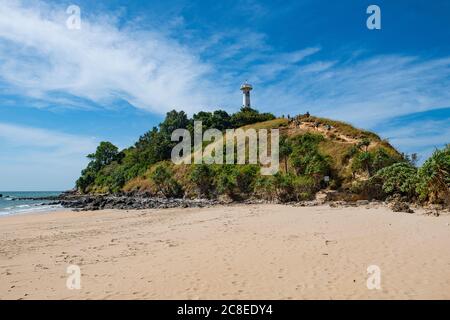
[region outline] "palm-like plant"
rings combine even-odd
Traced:
[[[285,168],[285,171],[287,174],[288,170],[288,158],[289,156],[292,152],[292,147],[291,143],[286,136],[281,136],[279,143],[279,155],[282,160],[283,160]]]
[[[450,204],[450,145],[447,145],[443,150],[435,150],[431,157],[425,161],[423,165],[419,170],[419,177],[418,192],[422,200],[427,198],[432,201],[441,200],[445,203]]]

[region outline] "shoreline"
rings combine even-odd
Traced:
[[[372,207],[387,206],[394,212],[399,212],[414,213],[416,209],[420,211],[425,210],[427,214],[438,216],[442,214],[450,213],[450,207],[443,204],[438,204],[413,202],[408,199],[397,194],[387,197],[383,200],[361,198],[354,194],[350,193],[333,190],[323,190],[316,193],[314,199],[297,201],[288,201],[270,200],[252,197],[246,198],[240,200],[227,197],[220,197],[206,198],[200,197],[190,198],[182,197],[184,198],[161,197],[153,195],[147,192],[131,192],[111,194],[112,193],[100,194],[80,194],[73,190],[60,192],[58,195],[35,197],[16,197],[11,200],[15,201],[47,201],[40,204],[36,205],[36,211],[40,211],[38,206],[60,206],[66,209],[71,209],[75,211],[92,211],[109,209],[132,210],[176,208],[195,208],[212,207],[220,205],[244,205],[267,204],[275,204],[297,206],[307,206],[328,205],[331,207],[352,207],[365,206]]]
[[[443,215],[438,218],[421,214],[394,213],[385,207],[372,208],[358,207],[332,207],[325,205],[302,207],[272,204],[228,205],[205,208],[181,208],[134,210],[69,211],[8,216],[3,218],[0,227],[1,242],[0,249],[0,299],[7,299],[442,299],[450,299],[450,251],[450,215]],[[74,264],[80,266],[82,275],[81,290],[69,290],[66,286],[66,267]],[[368,265],[378,265],[381,269],[381,290],[369,290],[366,285]]]
[[[353,200],[349,201],[341,200],[330,200],[318,197],[314,200],[285,202],[264,200],[252,198],[244,200],[223,201],[218,199],[196,198],[191,199],[181,198],[173,198],[151,197],[144,195],[133,196],[127,195],[71,195],[67,196],[64,193],[57,197],[39,198],[25,198],[35,200],[47,200],[52,202],[43,203],[35,206],[36,210],[30,210],[30,212],[17,212],[4,214],[0,214],[0,217],[21,214],[34,214],[68,210],[76,212],[112,210],[135,210],[189,208],[208,208],[220,206],[275,205],[301,207],[328,206],[331,208],[346,208],[353,207],[374,208],[384,207],[389,209],[393,212],[400,212],[412,214],[418,212],[422,214],[438,216],[442,214],[450,214],[450,209],[442,205],[434,204],[422,205],[400,200],[396,198],[385,200]],[[54,210],[39,210],[45,206],[54,206]],[[22,198],[18,198],[15,200],[22,200]]]
[[[128,206],[120,207],[108,206],[92,209],[92,206],[83,207],[77,206],[66,206],[60,203],[66,200],[57,201],[60,204],[47,204],[37,205],[35,210],[30,210],[26,212],[17,212],[4,214],[0,214],[0,218],[21,215],[19,216],[46,214],[62,212],[73,212],[77,213],[90,212],[101,212],[106,210],[127,211],[178,209],[199,208],[212,208],[224,206],[230,207],[237,206],[268,205],[275,205],[291,207],[313,207],[322,206],[332,208],[359,208],[372,209],[385,208],[389,210],[393,213],[404,213],[438,217],[442,215],[450,215],[450,208],[446,208],[434,205],[423,206],[412,203],[406,203],[400,202],[400,208],[396,210],[399,203],[375,200],[341,201],[320,201],[314,200],[310,201],[288,202],[277,202],[255,199],[251,199],[242,201],[222,202],[218,200],[202,199],[204,198],[194,199],[183,199],[147,198],[151,204],[157,203],[161,204],[153,207],[138,207]],[[50,205],[55,207],[51,210],[46,209],[40,210],[39,208]],[[95,199],[106,197],[104,196],[87,196]],[[147,199],[142,197],[127,197],[133,199]],[[86,198],[86,196],[77,197],[77,199],[82,198]]]
[[[30,215],[31,216],[43,214],[44,215],[61,212],[75,212],[73,209],[69,208],[65,208],[61,206],[56,207],[52,210],[47,209],[49,208],[42,209],[44,210],[39,210],[39,207],[36,208],[36,210],[32,210],[32,209],[25,212],[14,212],[10,213],[0,214],[0,219],[7,217],[18,216],[26,216]]]

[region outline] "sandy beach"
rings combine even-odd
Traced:
[[[420,214],[394,213],[384,207],[368,209],[364,207],[332,208],[326,205],[313,207],[297,207],[278,205],[238,205],[196,209],[176,209],[129,211],[110,210],[91,212],[59,212],[0,217],[0,299],[450,299],[450,216],[433,217]],[[81,290],[69,290],[66,286],[67,277],[66,268],[73,263],[81,268]],[[368,290],[366,283],[368,277],[367,268],[371,265],[379,266],[381,273],[381,290]]]

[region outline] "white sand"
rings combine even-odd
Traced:
[[[248,205],[195,209],[176,209],[131,211],[63,212],[0,217],[0,299],[9,299],[253,299],[450,299],[450,216],[433,217],[416,214],[394,213],[387,209],[313,207],[306,208],[275,205]],[[82,270],[81,290],[66,289],[66,268],[71,264],[78,264]],[[378,265],[381,270],[381,290],[369,290],[366,285],[368,275],[366,270],[369,265]]]

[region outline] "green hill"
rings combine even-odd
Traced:
[[[349,124],[306,114],[287,118],[275,118],[272,114],[262,113],[250,108],[242,108],[239,112],[230,115],[224,111],[200,112],[189,119],[184,112],[170,111],[162,123],[140,137],[134,146],[120,151],[110,142],[102,142],[95,153],[87,156],[91,161],[75,184],[80,193],[110,193],[125,192],[144,193],[150,196],[185,197],[191,198],[202,197],[214,198],[225,197],[234,200],[253,198],[281,201],[293,201],[313,199],[316,193],[323,189],[338,190],[343,193],[357,195],[357,198],[373,198],[382,199],[390,195],[396,194],[406,197],[410,200],[449,203],[450,169],[450,152],[448,147],[435,153],[422,168],[415,168],[415,156],[401,154],[387,142],[374,133],[353,127]],[[232,165],[228,164],[188,164],[175,165],[170,160],[171,149],[178,143],[169,140],[174,129],[184,128],[193,133],[193,120],[202,121],[203,129],[216,128],[222,131],[229,128],[254,129],[280,129],[280,171],[272,176],[261,176],[259,164]]]

